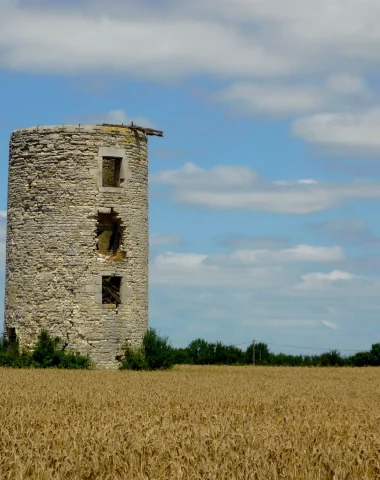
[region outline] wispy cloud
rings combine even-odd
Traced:
[[[292,128],[293,135],[329,152],[379,156],[380,146],[377,134],[380,122],[378,89],[369,80],[380,63],[380,41],[374,19],[380,15],[379,0],[366,0],[365,6],[356,0],[335,3],[332,9],[330,0],[311,2],[288,0],[285,14],[282,0],[271,0],[267,5],[261,0],[207,0],[153,2],[149,0],[129,1],[109,0],[106,4],[97,0],[59,3],[34,0],[23,2],[3,0],[0,6],[0,66],[4,69],[47,74],[110,73],[157,82],[204,77],[222,79],[224,88],[212,88],[211,98],[226,104],[237,114],[296,118]],[[115,123],[129,123],[134,117],[126,114],[117,107],[107,117]],[[136,117],[135,121],[145,126],[153,125],[150,119]],[[67,25],[81,35],[67,35]],[[49,42],[45,41],[49,31]]]
[[[322,320],[321,323],[327,327],[334,330],[338,330],[339,328],[340,327],[336,324],[332,322],[326,320]]]
[[[276,250],[272,249],[245,249],[236,250],[230,254],[216,254],[208,256],[203,262],[214,265],[216,264],[231,265],[263,265],[293,263],[309,263],[338,262],[345,259],[345,255],[343,250],[340,246],[324,247],[305,245],[300,244],[290,248]]]
[[[170,1],[157,3],[146,0],[123,2],[112,0],[106,3],[98,1],[61,4],[53,2],[48,6],[32,0],[28,4],[6,0],[1,3],[1,63],[4,67],[36,72],[63,73],[109,69],[114,72],[123,71],[133,75],[160,78],[205,74],[241,77],[262,75],[275,77],[309,73],[313,75],[329,71],[341,62],[349,71],[344,74],[352,76],[358,65],[367,69],[377,65],[380,59],[377,26],[373,19],[380,15],[378,0],[367,0],[364,9],[361,2],[350,0],[335,4],[332,10],[330,1],[308,2],[288,0],[286,13],[282,1],[273,0],[267,4],[260,0],[249,0]],[[339,93],[352,93],[360,90],[360,82],[340,79],[330,82],[330,87],[338,86]],[[67,37],[67,24],[76,32],[81,32],[81,42],[75,34]],[[47,43],[45,33],[51,32]]]
[[[214,254],[203,254],[166,252],[155,255],[151,263],[150,269],[151,283],[156,284],[164,284],[194,286],[207,285],[211,288],[232,285],[236,288],[264,288],[289,285],[292,278],[295,283],[298,276],[296,269],[292,272],[283,268],[287,263],[296,265],[338,262],[345,259],[345,255],[341,247],[320,247],[304,245],[299,245],[288,249],[272,250],[237,250],[228,255]],[[313,286],[311,282],[317,280],[331,279],[329,275],[319,274],[309,274],[302,276],[303,283],[307,286]],[[339,277],[339,272],[334,272],[332,276]]]
[[[148,128],[156,128],[156,125],[150,120],[144,117],[140,116],[129,116],[124,110],[120,109],[114,109],[116,110],[111,110],[105,113],[92,113],[84,114],[79,117],[72,118],[70,117],[66,120],[70,123],[77,124],[77,123],[86,124],[99,124],[103,123],[118,124],[130,125],[132,122],[136,125]]]
[[[333,107],[346,110],[350,108],[355,110],[366,105],[370,106],[374,99],[374,95],[363,79],[352,75],[332,75],[315,85],[297,81],[287,82],[238,82],[230,85],[210,95],[212,100],[228,104],[234,113],[257,116],[291,117],[311,113],[322,112]]]
[[[314,231],[325,235],[334,241],[345,244],[351,244],[365,246],[380,246],[380,237],[374,236],[365,221],[360,218],[338,218],[336,219],[331,219],[309,225],[309,228]]]
[[[290,238],[283,236],[255,236],[233,235],[226,235],[215,238],[216,244],[222,247],[227,247],[237,249],[277,249],[286,248],[290,246]]]
[[[267,266],[257,265],[248,267],[239,265],[218,265],[215,261],[207,262],[209,255],[189,253],[184,254],[169,252],[156,255],[152,260],[150,266],[150,282],[154,285],[164,285],[193,287],[224,288],[233,286],[233,288],[256,288],[263,289],[284,284],[292,274],[288,272],[281,266],[275,265]]]
[[[305,274],[301,276],[302,282],[295,286],[296,289],[313,291],[320,290],[328,290],[333,283],[345,287],[349,286],[349,281],[359,278],[358,276],[348,272],[337,270],[335,270],[329,273],[318,272]]]
[[[126,72],[136,77],[161,79],[193,76],[197,74],[205,74],[228,76],[232,73],[240,75],[286,74],[291,64],[288,59],[264,45],[251,40],[233,24],[208,19],[196,12],[191,13],[183,2],[169,3],[156,9],[151,2],[141,1],[137,9],[133,2],[126,2],[123,8],[120,3],[111,0],[106,6],[87,4],[87,8],[83,11],[84,2],[65,8],[39,8],[31,4],[21,6],[9,1],[1,6],[0,43],[2,54],[0,62],[3,67],[33,72],[56,73],[74,73],[107,69],[114,72]],[[74,32],[81,32],[81,42],[76,35],[67,36],[67,25],[71,25]],[[48,44],[44,35],[47,31],[51,32]],[[51,54],[52,48],[56,54]]]
[[[136,125],[149,128],[156,128],[155,124],[147,118],[139,116],[129,117],[124,111],[120,109],[115,109],[117,110],[112,110],[107,113],[104,117],[104,123],[119,124],[130,125],[132,121]]]
[[[311,319],[291,319],[261,318],[263,319],[257,318],[253,319],[246,319],[241,322],[241,326],[252,326],[250,327],[257,326],[275,327],[286,328],[304,327],[308,328],[313,327],[318,327],[322,323],[317,320]]]
[[[151,175],[150,180],[152,184],[167,186],[170,198],[177,203],[212,209],[229,211],[240,210],[296,214],[306,214],[335,208],[351,200],[380,200],[380,181],[370,181],[318,182],[314,179],[287,181],[282,180],[273,182],[266,181],[250,168],[242,166],[218,166],[207,170],[192,163],[188,163],[175,170],[165,170]]]
[[[5,257],[6,239],[6,229],[5,222],[0,222],[0,270],[3,270],[5,266]]]
[[[149,237],[149,242],[151,246],[162,246],[177,245],[181,245],[183,242],[181,238],[175,235],[171,235],[155,233],[152,233]]]
[[[353,155],[363,154],[368,155],[380,156],[380,140],[377,134],[380,127],[380,107],[356,113],[329,113],[317,114],[307,117],[300,118],[295,121],[292,128],[293,135],[300,137],[312,144],[331,153]]]

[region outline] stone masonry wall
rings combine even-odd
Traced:
[[[41,329],[46,328],[51,335],[59,337],[68,344],[67,348],[89,355],[98,368],[117,368],[119,356],[126,342],[133,346],[140,345],[148,324],[148,176],[147,139],[145,133],[120,126],[58,126],[27,128],[13,132],[10,143],[5,314],[5,333],[14,327],[21,347],[29,348],[33,346]],[[97,215],[111,213],[111,207],[121,221],[123,228],[122,245],[125,255],[116,257],[99,255],[96,249]],[[122,158],[120,188],[102,187],[102,159],[112,156]],[[122,276],[120,305],[102,304],[102,276]]]

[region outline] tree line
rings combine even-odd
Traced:
[[[270,351],[267,344],[260,342],[253,345],[253,342],[244,350],[232,345],[226,345],[221,342],[217,342],[213,343],[199,338],[193,341],[185,348],[173,348],[174,364],[217,365],[250,365],[254,361],[256,365],[271,366],[355,366],[359,367],[368,366],[380,366],[380,343],[373,344],[370,350],[356,353],[348,356],[344,356],[337,350],[326,351],[320,354],[306,355],[295,355],[280,353],[274,353]]]
[[[200,365],[252,365],[253,361],[257,365],[269,366],[318,367],[350,367],[380,366],[380,343],[373,344],[370,350],[344,356],[337,350],[333,350],[316,355],[293,355],[281,353],[276,354],[270,351],[267,344],[261,342],[257,343],[251,343],[245,350],[233,345],[226,345],[221,342],[209,342],[200,338],[194,340],[185,348],[174,348],[167,337],[159,335],[155,329],[149,328],[144,336],[142,346],[136,349],[126,346],[120,362],[120,369],[143,370],[154,370],[169,369],[177,364]],[[35,348],[31,351],[20,351],[17,341],[11,342],[0,337],[0,366],[18,368],[52,368],[87,369],[92,367],[91,362],[88,357],[66,351],[66,344],[62,344],[59,338],[52,339],[46,331],[41,331]]]
[[[350,367],[380,366],[380,343],[373,344],[370,350],[356,353],[349,356],[344,356],[337,350],[333,350],[316,355],[292,355],[281,353],[276,354],[270,351],[267,344],[261,342],[249,345],[245,350],[233,345],[226,345],[221,342],[209,342],[200,338],[193,340],[186,348],[176,348],[171,346],[168,337],[162,337],[153,329],[149,329],[144,337],[143,344],[140,349],[126,349],[121,365],[121,369],[146,370],[168,369],[175,365],[252,365],[254,360],[255,365],[273,366],[335,367],[352,366]]]

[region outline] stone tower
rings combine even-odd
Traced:
[[[13,132],[10,141],[6,267],[5,316],[5,336],[17,338],[21,348],[33,347],[41,330],[46,329],[54,337],[59,337],[72,350],[88,355],[98,368],[117,368],[120,356],[126,343],[132,346],[139,346],[148,327],[148,176],[147,135],[162,136],[162,132],[132,125],[128,127],[104,124],[95,126],[56,126],[25,128]]]

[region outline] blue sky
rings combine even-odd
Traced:
[[[238,344],[256,339],[271,344],[272,350],[296,353],[302,349],[282,347],[278,344],[354,350],[367,349],[380,339],[380,226],[378,219],[380,195],[380,102],[378,72],[380,61],[380,39],[377,22],[380,14],[380,3],[375,0],[318,0],[175,0],[104,1],[0,0],[0,285],[3,303],[8,145],[12,130],[35,125],[112,122],[123,123],[134,122],[164,130],[164,138],[150,138],[150,325],[169,337],[179,347],[198,337]]]

